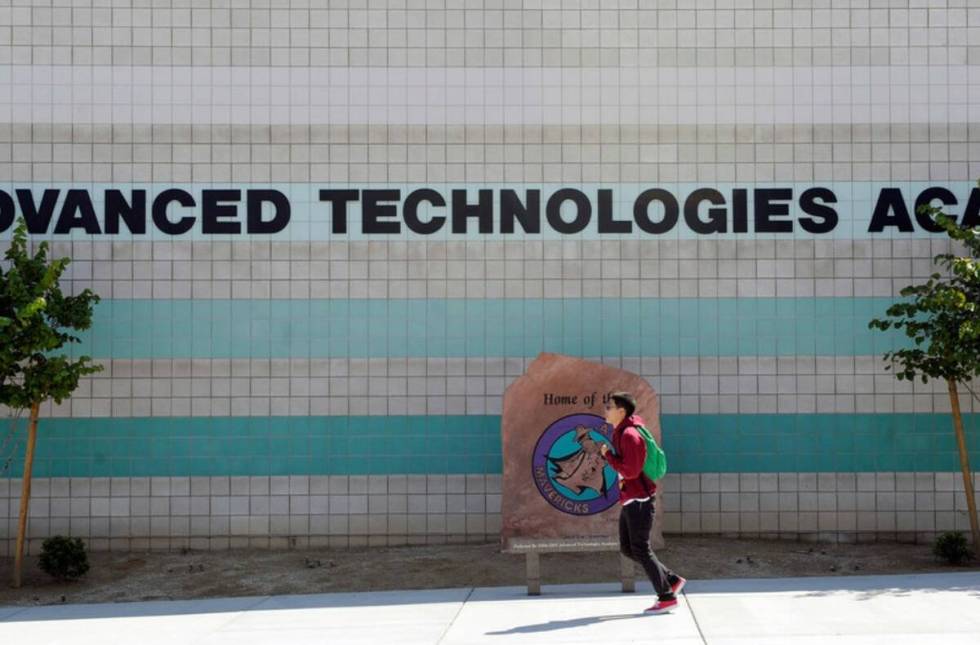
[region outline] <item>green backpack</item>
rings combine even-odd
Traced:
[[[645,427],[639,425],[635,426],[646,445],[646,457],[643,466],[643,472],[654,482],[660,479],[666,474],[667,470],[666,456],[649,431]]]

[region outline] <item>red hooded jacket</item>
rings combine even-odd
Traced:
[[[657,487],[642,470],[646,455],[646,444],[634,426],[644,425],[642,418],[634,414],[623,421],[613,430],[612,441],[613,451],[606,451],[605,460],[619,473],[620,505],[635,500],[643,500],[653,497]]]

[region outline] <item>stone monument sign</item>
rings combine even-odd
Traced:
[[[525,373],[511,384],[504,394],[502,425],[503,471],[501,536],[504,550],[512,539],[585,540],[603,538],[618,538],[619,496],[616,471],[601,458],[599,445],[611,439],[612,429],[604,422],[604,406],[611,392],[630,391],[638,401],[637,411],[657,441],[661,442],[658,401],[655,391],[643,378],[627,371],[564,355],[542,353],[532,362]],[[662,504],[658,503],[652,541],[654,548],[664,545],[661,530]]]

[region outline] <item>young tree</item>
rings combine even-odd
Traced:
[[[947,253],[935,256],[934,262],[945,270],[945,274],[935,273],[923,284],[905,287],[900,293],[907,299],[888,307],[887,318],[871,320],[868,327],[881,330],[900,329],[913,341],[909,346],[885,353],[886,369],[894,368],[897,379],[912,381],[919,377],[924,384],[930,379],[940,379],[946,382],[951,405],[954,430],[958,449],[974,546],[980,549],[980,531],[958,391],[959,384],[969,388],[969,382],[980,375],[980,245],[980,229],[961,228],[938,208],[924,205],[919,211],[931,217],[955,243],[960,243],[966,255]]]
[[[76,296],[63,296],[58,283],[69,262],[68,258],[48,260],[48,243],[42,241],[32,255],[28,250],[26,225],[22,218],[16,226],[4,263],[0,263],[0,404],[14,411],[30,409],[14,566],[13,587],[20,587],[31,483],[31,477],[40,407],[49,398],[59,403],[75,390],[81,376],[99,371],[103,368],[93,364],[87,355],[74,360],[62,354],[55,354],[68,343],[80,341],[72,332],[91,327],[94,304],[100,299],[88,289]]]

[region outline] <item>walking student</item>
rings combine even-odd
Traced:
[[[605,408],[605,419],[614,429],[612,437],[612,451],[604,442],[600,449],[604,458],[619,474],[621,512],[619,522],[620,548],[623,554],[642,566],[657,593],[658,599],[646,612],[652,614],[668,613],[678,606],[677,596],[686,583],[685,579],[665,567],[657,558],[650,545],[650,536],[654,520],[656,484],[642,471],[646,456],[646,444],[635,426],[643,426],[643,419],[636,414],[636,399],[630,394],[623,391],[611,394]]]

